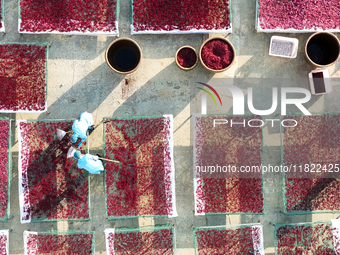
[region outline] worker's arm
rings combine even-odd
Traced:
[[[95,155],[87,154],[89,158],[90,159],[95,161],[99,160],[99,157]]]
[[[88,135],[81,133],[83,134],[79,135],[79,138],[81,138],[81,142],[79,143],[82,143],[86,140],[87,136]]]

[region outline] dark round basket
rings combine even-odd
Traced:
[[[140,46],[133,40],[129,38],[122,37],[115,40],[108,46],[106,50],[105,57],[107,63],[110,68],[116,72],[122,74],[129,74],[137,70],[140,64],[142,56],[142,52]]]
[[[338,38],[334,34],[327,32],[318,32],[311,35],[308,39],[305,45],[304,51],[304,55],[307,61],[314,66],[320,68],[325,68],[334,65],[338,61],[340,54],[340,43]]]

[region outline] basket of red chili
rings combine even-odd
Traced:
[[[215,73],[224,71],[228,69],[233,63],[236,57],[236,53],[235,49],[231,43],[226,39],[222,37],[212,37],[203,42],[200,48],[199,55],[200,61],[205,68],[210,71]]]
[[[191,70],[197,65],[198,61],[198,56],[195,49],[193,47],[189,46],[181,46],[176,53],[175,58],[176,63],[180,69],[181,68],[183,70],[187,70],[185,71]]]

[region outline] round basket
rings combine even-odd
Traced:
[[[216,73],[225,71],[231,67],[235,60],[236,56],[236,52],[234,47],[226,38],[220,37],[212,37],[203,42],[200,48],[199,53],[199,57],[200,61],[204,68],[212,72]],[[206,59],[203,55],[202,57],[202,52],[207,43],[208,43],[215,40],[221,41],[228,45],[228,48],[229,52],[225,52],[227,51],[219,48],[221,47],[212,47],[211,52],[211,58],[215,58],[222,60],[222,57],[227,58],[228,58],[229,54],[233,54],[232,55],[231,59],[228,59],[230,63],[225,67],[220,69],[215,69],[211,67],[209,67],[209,59]],[[206,61],[207,63],[204,62]]]
[[[307,61],[314,66],[318,68],[325,68],[334,65],[338,60],[340,56],[340,43],[338,38],[333,34],[329,32],[316,32],[309,37],[305,45],[304,50],[304,55]]]
[[[107,47],[105,54],[105,59],[109,67],[114,71],[121,74],[129,74],[137,70],[140,64],[142,56],[142,52],[140,46],[133,40],[129,38],[123,37],[115,40]]]
[[[196,66],[198,62],[198,58],[196,50],[191,46],[185,45],[187,46],[183,46],[178,49],[175,56],[175,61],[178,67],[183,70],[187,71],[191,70]],[[177,58],[183,59],[182,60],[187,62],[189,63],[185,63],[191,65],[189,66],[183,66],[179,63],[182,61]],[[185,50],[188,49],[188,51],[184,52],[183,51]]]

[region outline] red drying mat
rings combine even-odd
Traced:
[[[266,31],[267,30],[279,31],[290,30],[291,32],[308,31],[314,32],[321,29],[324,30],[340,31],[340,8],[338,0],[310,0],[288,1],[283,2],[280,0],[258,0],[259,29]]]
[[[104,124],[104,130],[105,158],[119,160],[120,164],[109,162],[105,162],[105,183],[107,210],[108,219],[123,218],[145,216],[164,216],[173,217],[177,216],[175,200],[173,152],[173,122],[172,115],[158,116],[123,117],[111,118],[106,118],[108,122]]]
[[[11,140],[10,129],[10,120],[6,118],[0,118],[0,220],[7,220],[9,215],[9,199],[10,175],[10,160],[11,162],[10,154],[11,156],[10,149]]]
[[[337,255],[340,251],[339,235],[340,231],[339,224],[339,220],[333,220],[330,222],[302,223],[280,224],[282,223],[275,224],[274,230],[275,248],[275,254],[279,255],[290,254],[294,255],[297,254],[310,254],[321,255],[325,254],[330,255]]]
[[[264,213],[264,200],[262,176],[261,172],[250,175],[239,173],[241,167],[247,166],[260,168],[262,160],[262,132],[261,128],[238,125],[231,126],[230,124],[220,125],[213,127],[214,119],[220,119],[241,123],[254,119],[262,120],[259,116],[248,116],[238,117],[222,115],[194,115],[193,125],[194,133],[194,160],[193,164],[194,178],[195,212],[196,215],[212,214],[243,213],[257,214]],[[215,166],[217,170],[217,165],[221,167],[226,166],[235,169],[236,173],[215,173],[211,175],[205,172],[208,167]]]
[[[112,0],[80,1],[74,0],[48,1],[48,2],[41,0],[19,0],[19,33],[52,33],[56,34],[60,33],[69,34],[118,35],[118,19],[117,0]]]
[[[5,27],[4,23],[5,19],[4,14],[5,13],[4,8],[4,0],[1,0],[0,3],[0,32],[5,32]]]
[[[9,231],[7,230],[0,230],[0,254],[3,255],[9,255]]]
[[[106,251],[108,255],[123,255],[127,254],[142,255],[169,255],[176,254],[175,235],[175,228],[170,225],[165,225],[157,226],[150,227],[130,228],[113,228],[105,229]]]
[[[67,131],[72,129],[72,121],[65,121],[61,120],[51,121],[32,121],[18,120],[19,154],[19,198],[22,223],[63,220],[88,220],[90,216],[89,207],[89,175],[87,171],[82,169],[78,169],[76,163],[76,159],[72,158],[67,159],[66,155],[69,148],[72,144],[70,140],[71,133],[67,134],[60,142],[57,138],[56,132],[57,128]],[[80,150],[84,151],[85,145],[81,145]]]
[[[178,33],[207,32],[218,31],[231,32],[230,7],[229,9],[230,0],[225,0],[220,1],[216,0],[202,0],[204,1],[188,0],[184,1],[178,0],[169,1],[149,0],[133,0],[132,5],[132,34],[139,33]]]
[[[24,239],[25,255],[33,255],[68,254],[78,254],[84,255],[95,254],[95,236],[94,232],[89,231],[83,232],[77,231],[59,232],[55,231],[47,232],[40,232],[24,231]]]
[[[284,116],[284,120],[294,119],[298,124],[294,127],[290,127],[284,128],[282,138],[283,165],[295,169],[296,173],[285,174],[284,185],[284,211],[289,214],[294,214],[320,212],[333,212],[340,211],[340,196],[339,192],[340,186],[339,172],[335,172],[337,167],[336,163],[340,168],[340,114],[321,114],[323,115],[303,116]]]
[[[46,96],[47,90],[47,59],[48,43],[6,43],[2,42],[0,45],[0,81],[1,85],[0,96],[0,112],[42,112],[47,110]]]
[[[198,227],[193,229],[195,250],[197,255],[224,254],[249,254],[264,255],[263,232],[261,224],[243,224],[241,225],[217,226]]]

